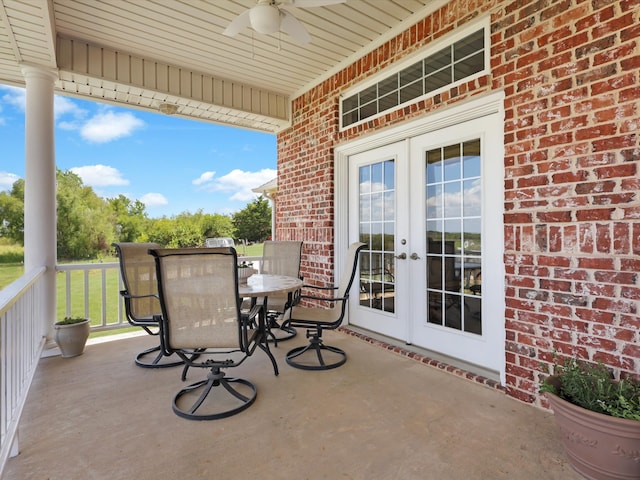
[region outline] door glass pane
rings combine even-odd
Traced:
[[[444,218],[461,217],[462,201],[461,182],[455,181],[457,182],[444,183],[444,196],[443,200],[444,206]]]
[[[460,145],[454,145],[452,146],[443,147],[444,175],[444,180],[447,181],[459,179],[461,176],[461,168]]]
[[[428,322],[452,329],[478,335],[482,335],[481,308],[481,267],[482,263],[481,236],[481,183],[480,138],[461,143],[449,145],[425,153],[426,168],[425,189],[427,206],[426,210],[427,282]]]
[[[392,160],[388,162],[384,162],[384,180],[385,190],[393,194],[395,190],[395,164]]]
[[[394,312],[395,306],[395,256],[395,237],[396,223],[395,200],[395,160],[387,160],[370,165],[359,167],[360,188],[359,193],[360,230],[361,238],[368,237],[368,249],[361,254],[360,271],[360,305],[374,309],[389,312]]]
[[[395,220],[395,191],[386,191],[384,194],[384,220],[388,220],[393,221]]]
[[[384,225],[384,230],[383,249],[385,252],[394,251],[395,239],[395,222],[386,222],[382,225]]]
[[[441,149],[437,149],[427,152],[426,153],[426,170],[427,184],[431,184],[443,181],[442,180],[442,162]]]
[[[371,245],[370,224],[368,223],[361,223],[359,227],[360,229],[360,241],[368,245]]]
[[[479,177],[481,172],[480,149],[480,142],[478,139],[463,143],[463,174],[464,178]]]
[[[371,192],[379,192],[384,190],[383,177],[383,173],[382,164],[378,163],[371,166]]]
[[[373,193],[371,196],[371,221],[379,221],[383,219],[384,211],[384,196],[382,192],[378,193]]]
[[[463,190],[462,194],[463,210],[465,216],[480,216],[481,212],[481,183],[479,178],[472,180],[467,180],[463,182]]]
[[[441,245],[443,234],[443,228],[441,220],[427,220],[427,233],[426,231],[427,239],[427,253],[441,253],[442,249]]]
[[[427,186],[426,191],[427,196],[426,201],[427,214],[427,218],[438,218],[442,217],[442,187],[441,183],[436,185],[431,185]]]

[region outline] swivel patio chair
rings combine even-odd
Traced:
[[[360,251],[367,245],[357,242],[350,245],[344,271],[337,287],[328,287],[306,286],[302,289],[312,289],[318,292],[327,291],[337,292],[334,296],[328,298],[322,296],[304,294],[300,295],[300,300],[331,301],[331,308],[296,306],[291,309],[290,324],[294,327],[307,328],[307,337],[310,341],[307,345],[290,350],[286,355],[286,362],[293,367],[308,370],[326,370],[336,368],[344,364],[347,359],[346,353],[340,348],[323,344],[322,334],[324,330],[333,330],[339,327],[345,316],[349,293],[355,277]]]
[[[157,294],[156,268],[153,257],[148,254],[149,248],[160,248],[157,243],[144,243],[122,242],[112,244],[115,248],[119,261],[122,281],[124,288],[120,293],[124,300],[126,317],[131,325],[143,328],[150,335],[159,335],[159,325],[154,315],[161,313],[160,305]],[[183,362],[174,358],[168,358],[164,355],[158,341],[158,345],[143,351],[136,355],[135,363],[139,366],[146,368],[162,368],[183,365]]]
[[[162,314],[155,317],[159,324],[162,349],[166,355],[175,353],[190,367],[206,368],[210,370],[207,378],[181,389],[173,399],[173,411],[180,417],[196,420],[210,420],[228,417],[246,409],[254,402],[257,395],[256,386],[247,379],[227,377],[222,369],[235,367],[241,364],[259,347],[267,353],[273,365],[274,373],[278,374],[277,364],[265,340],[264,314],[260,305],[256,305],[246,314],[241,314],[238,291],[237,256],[234,248],[180,248],[150,250],[150,254],[155,257]]]
[[[265,241],[263,249],[261,273],[299,277],[300,269],[302,245],[302,241]],[[269,335],[275,342],[293,338],[296,334],[296,330],[289,325],[288,314],[296,299],[297,295],[275,295],[268,297],[267,324]]]

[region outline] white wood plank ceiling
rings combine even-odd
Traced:
[[[442,0],[349,0],[345,3],[322,7],[306,8],[284,7],[305,25],[313,40],[303,46],[285,34],[260,35],[247,27],[234,38],[221,34],[235,17],[256,4],[254,0],[0,0],[0,84],[25,85],[21,70],[22,65],[34,65],[58,70],[59,78],[55,85],[58,92],[138,108],[157,110],[161,104],[177,105],[177,115],[275,133],[290,124],[290,100],[422,18]]]

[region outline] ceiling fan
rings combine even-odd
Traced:
[[[287,34],[300,43],[305,44],[310,42],[311,38],[305,26],[283,7],[288,6],[305,8],[326,6],[346,2],[346,0],[257,0],[257,5],[243,12],[234,19],[222,33],[227,36],[236,36],[243,28],[250,27],[259,34],[272,34],[281,31]]]

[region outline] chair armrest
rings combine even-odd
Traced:
[[[332,302],[343,301],[347,299],[347,297],[323,297],[307,295],[301,295],[300,298],[301,299],[317,300],[326,301]]]
[[[337,286],[327,287],[318,286],[312,285],[304,285],[300,288],[305,289],[311,289],[328,291],[337,290],[338,288]]]
[[[241,318],[243,322],[247,325],[250,325],[254,318],[258,315],[259,315],[263,307],[261,304],[257,303],[252,306],[250,310],[245,312],[241,312]]]
[[[242,323],[240,328],[241,336],[241,351],[248,351],[252,342],[256,340],[261,341],[260,336],[263,335],[265,326],[264,325],[263,305],[256,302],[249,311],[241,312],[240,319]],[[250,339],[249,336],[249,330],[253,324],[256,327],[253,332]],[[258,317],[258,322],[254,322],[256,317]]]
[[[120,294],[123,298],[130,299],[152,298],[151,297],[159,298],[158,294],[135,295],[128,294],[126,290],[122,290],[121,292],[120,290]]]

